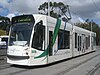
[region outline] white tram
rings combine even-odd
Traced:
[[[36,14],[32,14],[34,15],[23,15],[17,16],[12,18],[12,25],[10,29],[9,40],[7,54],[7,63],[21,65],[32,66],[37,65],[41,65],[50,63],[61,60],[73,57],[90,52],[95,50],[96,48],[96,33],[92,32],[82,28],[80,28],[69,23],[66,23],[62,21],[59,19],[55,19],[49,16]]]
[[[6,49],[8,45],[8,40],[9,36],[5,35],[1,36],[0,37],[0,49]]]

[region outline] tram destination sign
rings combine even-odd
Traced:
[[[12,24],[18,23],[29,22],[34,22],[34,19],[32,15],[20,15],[22,16],[17,16],[12,18]]]

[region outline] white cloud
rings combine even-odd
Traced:
[[[91,0],[49,0],[51,1],[55,2],[53,1],[60,2],[61,1],[62,2],[66,5],[70,5],[71,13],[75,15],[74,16],[76,15],[82,18],[91,18],[89,19],[93,18],[91,19],[95,18],[100,19],[100,15],[99,17],[100,12],[95,6],[93,2],[94,1],[97,6],[99,9],[100,7],[100,0],[93,0],[93,1]],[[25,14],[26,13],[38,13],[38,9],[39,5],[43,3],[49,1],[47,0],[13,0],[12,2],[8,3],[7,0],[0,0],[0,4],[1,4],[5,7],[9,9],[10,12],[8,13],[15,13],[16,12]],[[0,10],[2,10],[1,8]]]
[[[100,19],[100,11],[96,12],[96,14],[94,18]]]
[[[38,11],[38,9],[39,5],[43,3],[43,1],[47,1],[45,0],[13,0],[13,2],[7,4],[7,6],[10,11],[10,13],[18,12],[21,13],[37,13]]]
[[[4,9],[0,8],[0,13],[4,11],[2,10]]]
[[[85,23],[85,21],[80,17],[75,15],[71,15],[73,16],[71,20],[72,23]]]
[[[9,13],[6,17],[9,17],[10,19],[15,16],[18,16],[20,14],[17,12],[13,13]]]
[[[10,14],[12,13],[9,14],[5,17],[9,17],[10,19],[16,15],[14,14]]]

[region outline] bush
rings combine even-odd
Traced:
[[[0,30],[0,36],[5,35],[6,35],[6,31],[2,30]]]

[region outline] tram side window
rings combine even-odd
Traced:
[[[45,26],[41,25],[38,25],[34,28],[37,28],[33,31],[35,31],[33,37],[32,44],[32,48],[35,48],[39,50],[44,50],[43,45],[45,42]]]
[[[88,36],[88,47],[90,47],[90,36]]]
[[[52,45],[53,41],[52,43],[53,33],[53,31],[49,31],[49,56],[52,56],[52,49],[53,51]]]
[[[93,40],[93,45],[96,46],[96,37],[94,35]]]
[[[8,38],[2,38],[1,42],[2,41],[8,41]]]
[[[77,48],[77,33],[75,33],[75,48]]]
[[[88,49],[88,37],[86,37],[86,49]]]
[[[89,46],[90,48],[90,36],[89,36],[87,37],[86,38],[86,48],[87,50]]]
[[[69,49],[70,47],[70,32],[69,31],[59,30],[58,37],[58,49]]]
[[[80,37],[79,35],[78,38],[78,51],[80,51],[80,41],[79,43],[80,39],[79,37]]]

